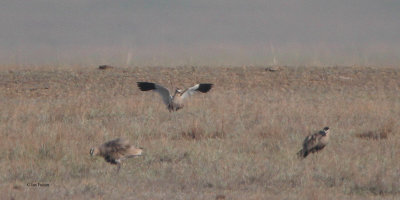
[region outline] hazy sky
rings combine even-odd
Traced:
[[[0,64],[76,64],[157,65],[264,65],[271,64],[294,65],[348,65],[357,64],[380,65],[400,65],[400,0],[248,0],[112,0],[0,0]]]

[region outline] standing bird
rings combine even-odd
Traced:
[[[118,173],[121,167],[121,162],[126,159],[129,158],[136,156],[141,156],[142,154],[143,149],[141,148],[135,148],[134,146],[130,145],[128,141],[122,138],[118,138],[107,142],[103,144],[98,147],[91,148],[90,151],[90,155],[93,156],[100,156],[104,158],[106,162],[117,165],[117,171]]]
[[[303,147],[297,154],[300,158],[304,158],[308,156],[310,154],[308,153],[313,153],[317,152],[321,150],[328,144],[329,140],[330,130],[329,132],[329,127],[326,127],[321,130],[315,133],[308,135],[305,139],[303,143]]]
[[[142,91],[146,91],[153,90],[159,94],[160,94],[164,103],[167,107],[170,112],[172,111],[176,111],[184,107],[183,103],[186,98],[194,94],[198,91],[204,93],[206,93],[212,88],[213,84],[205,83],[196,84],[195,86],[188,88],[184,90],[180,90],[179,88],[176,89],[174,94],[175,95],[171,96],[169,90],[162,86],[154,83],[146,82],[137,82],[138,87]]]

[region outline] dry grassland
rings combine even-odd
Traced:
[[[230,199],[400,199],[400,68],[344,67],[283,67],[281,71],[268,71],[261,67],[179,67],[175,68],[151,67],[114,68],[102,70],[92,67],[18,67],[2,66],[0,71],[0,199],[214,199],[218,194]],[[156,93],[138,91],[136,81],[153,81],[169,87],[186,87],[198,82],[210,82],[216,85],[209,93],[193,96],[183,110],[170,114]],[[88,153],[91,147],[117,137],[126,137],[133,144],[144,148],[146,156],[127,160],[117,176],[114,167],[100,158],[91,158]],[[323,151],[300,160],[295,157],[306,135],[325,126],[331,127],[331,141]],[[386,129],[385,137],[369,138],[367,132],[375,133]],[[39,187],[26,185],[37,182],[50,185]]]

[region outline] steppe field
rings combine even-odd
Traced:
[[[100,70],[95,66],[0,66],[0,199],[215,199],[217,195],[223,195],[227,199],[358,199],[400,199],[400,67],[367,67],[361,66],[339,67],[282,67],[277,71],[269,71],[262,67],[125,67]],[[213,83],[214,87],[208,93],[193,95],[182,110],[170,113],[162,103],[161,99],[155,92],[141,92],[136,85],[137,81],[157,82],[170,88],[177,87],[183,88],[199,83]],[[135,146],[144,147],[145,156],[126,160],[118,175],[115,167],[100,157],[90,157],[89,148],[118,137],[128,138]],[[321,152],[313,154],[302,160],[296,158],[296,152],[300,149],[305,136],[329,125],[331,132],[330,142]],[[27,186],[39,183],[43,186]]]

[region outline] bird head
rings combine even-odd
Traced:
[[[183,91],[181,89],[177,88],[176,87],[175,94],[175,95],[179,94],[177,95],[182,95]]]
[[[98,149],[96,148],[91,148],[90,151],[90,155],[93,156],[97,155],[98,153]]]
[[[329,132],[329,127],[324,127],[323,129],[324,135],[328,134],[330,131]]]

